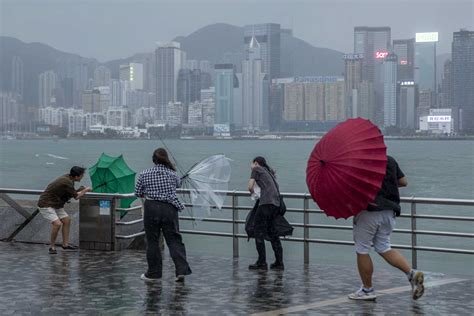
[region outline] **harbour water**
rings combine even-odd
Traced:
[[[154,149],[164,145],[160,140],[2,140],[0,144],[0,187],[36,189],[43,189],[54,177],[67,172],[72,165],[92,166],[103,152],[110,155],[123,155],[130,167],[138,172],[151,165],[151,155]],[[474,198],[474,141],[387,140],[388,153],[395,157],[408,178],[409,186],[400,190],[402,196],[468,199]],[[258,155],[264,155],[276,172],[283,192],[306,192],[305,170],[308,157],[316,141],[304,140],[295,141],[277,140],[166,140],[166,145],[177,161],[179,168],[184,171],[198,161],[212,154],[222,153],[232,159],[232,176],[229,186],[229,190],[245,190],[250,171],[249,165],[252,158]],[[474,274],[474,256],[419,252],[419,265],[434,271],[467,274]],[[311,245],[311,260],[321,263],[353,264],[354,260],[353,248],[347,246]],[[231,255],[231,241],[223,238],[191,236],[186,238],[189,250],[204,253]],[[419,244],[425,246],[473,249],[472,238],[418,236]],[[418,229],[474,233],[472,223],[424,220],[419,222]],[[420,206],[416,209],[420,214],[427,213],[466,216],[474,216],[474,209],[465,207]],[[351,231],[341,232],[313,229],[310,238],[351,240]],[[302,260],[302,244],[288,243],[284,246],[287,260]],[[183,223],[182,228],[218,231],[230,231],[229,225],[200,223],[195,228],[189,223]],[[315,215],[310,218],[311,223],[336,223],[340,225],[352,225],[351,220],[333,220],[321,215]],[[245,256],[255,256],[254,243],[241,240],[241,254]],[[395,234],[392,241],[397,244],[409,244],[409,235]],[[290,221],[302,222],[302,214],[288,214]],[[398,228],[408,227],[408,220],[398,219]],[[291,206],[302,207],[302,202],[288,201]],[[212,217],[229,217],[229,213],[217,213]],[[251,205],[251,200],[243,199],[241,205]],[[403,212],[409,212],[409,205],[402,205]],[[302,232],[297,228],[294,235],[301,236]],[[89,178],[85,177],[83,184],[90,184]],[[317,208],[313,202],[310,207]]]

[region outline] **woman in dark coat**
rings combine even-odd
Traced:
[[[255,216],[255,237],[256,247],[258,254],[258,259],[255,264],[249,266],[249,270],[267,270],[268,268],[266,260],[265,239],[270,240],[275,256],[275,262],[270,265],[271,269],[284,270],[283,257],[283,252],[281,242],[273,227],[274,221],[279,212],[280,206],[280,200],[278,184],[275,178],[275,172],[267,163],[264,157],[259,156],[254,158],[251,164],[252,173],[248,185],[248,190],[253,194],[256,183],[260,189],[260,198],[257,200],[258,206]]]

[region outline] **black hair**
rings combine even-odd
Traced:
[[[74,177],[78,177],[84,174],[86,169],[82,167],[78,166],[74,166],[70,169],[69,176]]]
[[[276,173],[267,163],[265,158],[261,156],[258,156],[253,159],[253,162],[257,162],[259,165],[263,167],[267,170],[273,175],[274,175],[275,177]]]
[[[153,163],[157,164],[161,164],[174,171],[176,171],[176,169],[175,167],[169,159],[167,151],[163,148],[157,148],[153,153],[152,159]]]

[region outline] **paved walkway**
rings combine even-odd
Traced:
[[[276,315],[280,314],[301,315],[368,315],[372,314],[393,315],[472,315],[474,311],[474,281],[470,278],[456,277],[427,273],[427,289],[425,295],[418,301],[412,301],[405,277],[396,270],[385,267],[377,267],[375,283],[379,296],[376,302],[355,302],[347,299],[347,294],[359,286],[356,269],[349,267],[334,267],[315,265],[304,266],[297,262],[287,262],[287,270],[283,272],[270,271],[261,273],[247,270],[250,259],[244,258],[238,259],[189,255],[189,260],[194,273],[182,285],[174,282],[174,271],[168,255],[164,268],[164,279],[157,284],[147,285],[138,277],[146,268],[145,253],[137,251],[126,251],[113,253],[86,251],[48,255],[47,246],[0,242],[0,315],[134,315],[151,314],[178,315]]]

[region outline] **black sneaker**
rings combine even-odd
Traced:
[[[270,265],[270,269],[277,270],[284,270],[284,265],[283,263],[279,263],[275,262]]]
[[[257,263],[249,265],[249,270],[268,270],[268,268],[267,263],[258,263],[257,261]]]
[[[69,245],[65,246],[62,246],[62,249],[65,251],[77,251],[78,249],[78,247]]]
[[[57,250],[54,248],[49,248],[48,252],[50,253],[48,254],[57,254]]]

